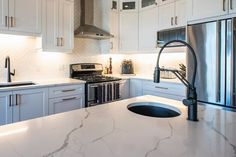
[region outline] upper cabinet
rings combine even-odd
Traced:
[[[74,1],[72,0],[44,0],[43,7],[44,5],[43,16],[43,33],[42,38],[43,36],[42,47],[43,51],[65,52],[71,52],[74,46]]]
[[[3,32],[15,34],[32,35],[37,35],[41,33],[41,22],[42,4],[42,0],[20,0],[22,1],[16,0],[0,0],[0,6],[1,10],[0,15],[0,28]]]
[[[139,51],[144,52],[152,52],[156,50],[156,33],[158,29],[158,9],[157,4],[155,0],[140,0],[140,8],[141,10],[139,12]],[[153,18],[150,18],[151,17]]]
[[[110,33],[115,36],[114,37],[110,39],[111,45],[111,52],[113,53],[117,53],[119,49],[119,8],[120,10],[119,5],[119,1],[117,0],[113,0],[109,2],[111,2],[111,9],[109,18],[110,24]]]
[[[229,13],[236,13],[236,0],[229,0]]]
[[[139,31],[138,28],[139,21],[138,20],[138,1],[136,0],[122,0],[120,4],[120,8],[119,27],[119,45],[120,43],[119,50],[121,52],[131,52],[138,51],[138,38],[139,40],[138,31]]]
[[[189,15],[188,20],[192,21],[194,20],[198,20],[210,18],[222,16],[227,15],[232,13],[236,13],[236,0],[188,0],[188,10],[189,8],[188,15]]]
[[[159,6],[159,10],[158,17],[159,15],[158,30],[160,30],[169,29],[177,27],[182,27],[187,25],[186,10],[186,1],[184,0],[178,0],[173,3],[169,3],[162,5]]]

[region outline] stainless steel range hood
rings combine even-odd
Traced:
[[[88,38],[101,40],[104,39],[109,39],[113,37],[115,37],[114,36],[110,34],[110,33],[99,28],[94,25],[94,0],[81,0],[81,9],[80,26],[74,33],[76,38]]]

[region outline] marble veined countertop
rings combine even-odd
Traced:
[[[24,80],[18,80],[13,82],[13,83],[16,82],[31,82],[36,84],[34,85],[18,86],[6,87],[2,87],[0,88],[0,92],[5,92],[15,90],[31,89],[38,88],[51,87],[67,85],[68,85],[85,84],[86,82],[81,80],[68,78],[63,78],[59,79],[53,79],[37,80],[32,80],[28,81]]]
[[[84,109],[77,110],[69,112],[41,118],[0,127],[0,156],[3,157],[236,157],[236,113],[212,107],[199,106],[199,122],[186,121],[186,108],[181,102],[173,100],[151,96],[143,96],[135,98]],[[154,118],[138,115],[127,110],[127,105],[134,102],[158,102],[177,107],[182,113],[180,117],[166,119]]]

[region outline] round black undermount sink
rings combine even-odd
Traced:
[[[139,114],[145,116],[161,118],[171,118],[176,117],[181,115],[181,111],[178,109],[174,107],[168,105],[160,104],[162,103],[146,102],[140,102],[136,103],[133,103],[128,105],[128,110],[137,114]]]

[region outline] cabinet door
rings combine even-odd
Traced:
[[[186,6],[187,8],[186,4],[186,0],[179,0],[175,2],[175,22],[174,22],[176,26],[180,27],[185,26],[187,26],[187,16],[186,18],[187,11]]]
[[[142,80],[130,79],[130,97],[132,98],[133,97],[142,96],[143,94],[143,90],[142,92],[143,89],[142,88],[143,84],[142,86]]]
[[[66,51],[72,51],[72,50],[74,46],[74,4],[72,0],[60,0],[59,7],[59,27],[60,49],[64,49]]]
[[[43,41],[43,51],[58,51],[59,45],[58,41],[59,39],[59,35],[58,24],[59,26],[58,17],[59,19],[58,14],[59,0],[44,0],[43,3],[43,37],[42,35]]]
[[[121,99],[128,99],[130,96],[130,91],[129,93],[130,89],[130,85],[129,81],[130,83],[129,79],[125,80],[122,80],[120,86]]]
[[[175,27],[174,21],[175,13],[175,3],[172,3],[168,4],[159,6],[158,15],[158,21],[159,19],[158,25],[158,29],[161,30],[167,29]]]
[[[7,30],[8,28],[7,24],[8,22],[8,0],[0,0],[0,30]]]
[[[188,0],[188,3],[190,3],[190,20],[196,20],[206,18],[214,17],[222,15],[226,15],[228,12],[228,1],[226,0]]]
[[[13,122],[16,122],[31,119],[41,117],[48,115],[48,89],[34,89],[30,90],[25,90],[17,91],[13,91],[14,98],[15,100],[15,104],[13,110]]]
[[[84,107],[85,106],[84,103],[84,95],[77,95],[75,96],[69,96],[61,98],[50,99],[49,102],[49,112],[50,116],[51,114],[55,114],[69,111],[79,109]]]
[[[119,8],[118,4],[119,4],[117,0],[112,0],[111,3],[111,9],[109,18],[110,24],[110,32],[113,36],[114,34],[114,38],[112,38],[110,39],[111,43],[111,50],[109,50],[113,53],[117,53],[119,48]]]
[[[42,0],[9,0],[9,14],[11,27],[10,25],[9,30],[11,30],[19,32],[33,33],[37,33],[37,34],[41,33],[41,26]]]
[[[149,52],[157,50],[156,49],[156,33],[158,29],[158,9],[156,6],[155,8],[151,8],[147,10],[140,11],[139,16],[139,51],[149,51]],[[153,18],[150,18],[151,17]]]
[[[139,38],[138,33],[138,13],[136,12],[121,12],[120,15],[120,51],[127,52],[137,51],[138,49],[138,42]]]
[[[13,93],[9,92],[4,93],[6,92],[2,93],[0,93],[0,125],[4,125],[10,123],[12,123],[12,111],[11,102],[10,98],[11,100],[11,94]]]
[[[236,13],[236,0],[229,0],[229,13]]]

